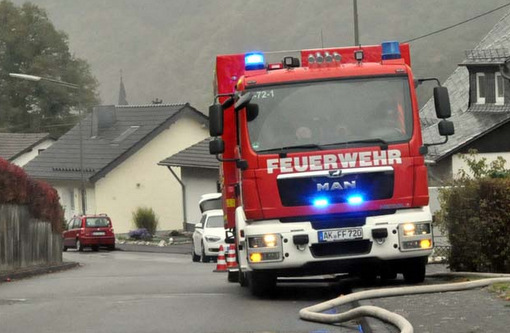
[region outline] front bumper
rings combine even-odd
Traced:
[[[431,223],[431,215],[428,207],[412,209],[398,210],[393,214],[366,217],[364,224],[356,227],[362,229],[362,239],[333,242],[319,242],[319,230],[331,230],[323,226],[319,229],[313,228],[311,222],[301,222],[283,223],[278,220],[257,221],[250,223],[241,220],[244,216],[243,211],[237,211],[238,227],[242,227],[243,233],[238,233],[241,268],[246,271],[259,270],[293,271],[297,273],[306,271],[308,267],[314,267],[314,272],[318,274],[349,272],[354,264],[361,263],[393,263],[405,261],[413,258],[426,257],[432,253],[433,247],[433,237],[431,227],[429,234],[418,235],[410,237],[404,235],[401,227],[403,223]],[[279,238],[278,244],[273,248],[254,249],[249,246],[249,239],[255,236],[264,235],[269,233],[276,234]],[[430,247],[424,249],[420,248],[408,248],[409,241],[418,242],[423,239],[430,239]],[[261,252],[264,259],[258,262],[253,262],[251,255],[255,252]]]
[[[228,248],[227,244],[223,242],[217,242],[211,243],[204,240],[204,251],[207,256],[218,256],[219,252],[220,246],[223,246],[223,250],[225,251],[225,256],[226,256]]]

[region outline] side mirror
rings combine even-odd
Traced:
[[[233,232],[230,230],[226,230],[225,233],[225,243],[228,244],[235,244],[235,240]]]
[[[235,104],[235,111],[238,111],[247,106],[248,104],[251,100],[253,96],[253,94],[249,92],[241,96]]]
[[[209,107],[209,129],[210,135],[214,137],[223,135],[223,123],[224,119],[223,114],[223,108],[222,106],[218,104],[214,104]]]
[[[195,229],[202,229],[203,227],[202,223],[199,223],[195,224]]]
[[[249,103],[246,107],[246,114],[247,120],[248,122],[252,121],[257,118],[257,117],[259,113],[259,109],[258,104]]]
[[[451,108],[449,98],[448,89],[445,87],[435,87],[433,92],[434,94],[434,101],[436,112],[436,116],[441,119],[448,118],[451,116]]]
[[[217,138],[209,142],[209,150],[210,154],[214,155],[221,154],[225,151],[224,142],[221,138]]]
[[[441,120],[438,125],[439,133],[441,136],[447,136],[454,135],[455,131],[454,130],[454,126],[453,122],[445,120]]]

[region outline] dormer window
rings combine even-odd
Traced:
[[[486,80],[485,73],[476,73],[476,90],[477,104],[485,104],[486,92]]]
[[[504,81],[502,76],[501,73],[497,72],[495,74],[495,98],[496,104],[500,105],[504,104]]]

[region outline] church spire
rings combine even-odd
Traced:
[[[126,93],[125,88],[123,83],[122,74],[122,70],[120,70],[120,87],[119,92],[118,105],[128,105],[128,103],[126,97]]]

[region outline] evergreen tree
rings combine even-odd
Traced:
[[[97,91],[98,83],[90,72],[90,68],[87,62],[70,54],[67,35],[61,31],[57,31],[44,10],[31,3],[26,3],[17,8],[11,1],[3,0],[0,3],[0,131],[7,132],[49,132],[57,136],[61,135],[75,125],[78,119],[78,107],[84,111],[99,103]],[[76,84],[80,87],[78,91],[44,81],[32,82],[9,77],[9,73],[21,73],[50,78]]]

